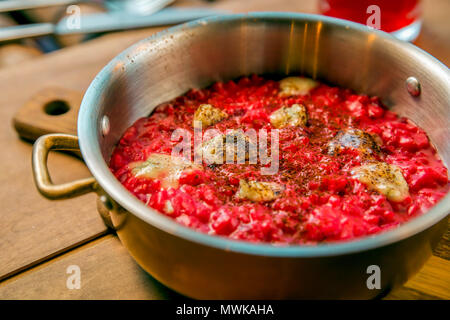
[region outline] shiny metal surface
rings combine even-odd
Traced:
[[[82,2],[75,0],[29,0],[25,1],[21,0],[4,0],[0,2],[0,12],[5,12],[21,10],[36,8],[67,5],[75,3]]]
[[[69,15],[63,18],[56,24],[50,23],[37,23],[15,26],[0,28],[0,42],[40,36],[52,34],[64,35],[73,34],[98,33],[119,30],[124,30],[155,26],[175,24],[210,16],[227,13],[225,11],[202,8],[164,8],[158,12],[140,15],[131,12],[118,10],[111,12],[83,15],[79,17],[79,24],[74,26],[74,19],[73,15]]]
[[[25,38],[42,36],[52,34],[55,32],[55,25],[51,23],[33,23],[35,24],[22,25],[16,26],[4,27],[0,29],[0,42],[21,39]]]
[[[94,80],[85,95],[79,114],[78,129],[82,155],[94,176],[112,202],[111,217],[120,239],[140,265],[162,283],[188,296],[198,298],[369,298],[377,296],[404,282],[422,266],[446,228],[450,204],[449,195],[427,213],[391,231],[356,241],[308,246],[276,246],[235,241],[199,233],[178,224],[169,218],[147,207],[124,188],[111,173],[107,166],[111,152],[123,132],[137,119],[150,113],[158,104],[175,97],[194,87],[203,87],[215,81],[226,80],[253,73],[286,75],[298,73],[380,97],[392,110],[410,118],[427,131],[448,168],[450,161],[450,85],[449,70],[429,55],[410,44],[401,42],[386,34],[349,22],[320,16],[285,13],[256,13],[210,18],[169,29],[134,45],[109,63]],[[368,266],[376,264],[381,268],[381,290],[369,290],[366,285]],[[423,87],[420,97],[411,97],[404,85],[409,76],[417,77]],[[107,136],[102,136],[101,119],[105,114],[109,117],[111,130]]]
[[[64,17],[55,25],[55,34],[97,33],[118,30],[125,30],[148,27],[155,26],[163,26],[180,23],[192,20],[225,13],[224,11],[205,8],[173,8],[169,7],[160,10],[154,13],[146,15],[138,15],[132,12],[118,10],[104,13],[95,13],[81,16],[80,21],[79,28],[73,28],[72,23],[73,19],[69,16]]]
[[[174,0],[107,0],[105,4],[108,9],[112,10],[123,11],[127,11],[136,14],[142,15],[146,15],[151,14],[165,7],[174,2]]]
[[[408,91],[412,96],[416,97],[420,95],[421,91],[421,86],[419,81],[414,77],[408,77],[406,81],[406,87]]]
[[[49,134],[40,137],[35,143],[33,147],[33,152],[32,161],[34,181],[38,189],[42,195],[50,199],[65,199],[75,197],[87,193],[97,191],[97,184],[95,179],[91,177],[57,185],[52,182],[47,165],[48,154],[52,150],[61,150],[79,152],[78,137],[72,135],[62,134]]]

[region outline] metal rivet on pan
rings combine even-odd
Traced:
[[[412,77],[408,77],[406,81],[406,87],[408,91],[411,95],[415,97],[420,95],[421,93],[421,87],[420,83],[417,79],[417,78],[410,76]]]
[[[113,208],[113,206],[111,202],[107,196],[105,195],[101,195],[99,198],[101,202],[107,210],[112,210]]]
[[[110,122],[108,116],[104,115],[106,116],[103,116],[101,123],[102,134],[105,136],[110,132]]]

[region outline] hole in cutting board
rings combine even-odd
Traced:
[[[45,113],[52,116],[56,116],[61,115],[67,113],[70,109],[70,107],[66,101],[60,100],[53,100],[44,105],[44,109]]]

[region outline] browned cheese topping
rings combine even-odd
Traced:
[[[272,125],[276,128],[282,128],[290,126],[298,127],[302,127],[306,126],[307,121],[308,117],[307,116],[307,112],[305,106],[298,104],[294,104],[290,107],[283,107],[273,112],[270,116],[270,121]]]
[[[409,196],[409,187],[403,176],[402,172],[399,167],[383,162],[373,162],[354,168],[351,172],[353,176],[363,183],[367,185],[368,188],[379,192],[384,195],[390,200],[396,202],[400,202]]]
[[[270,182],[246,181],[248,180],[241,179],[239,182],[239,190],[237,196],[242,199],[246,199],[257,202],[261,202],[270,201],[280,197],[283,191],[283,186],[276,183]]]
[[[357,129],[346,129],[348,130],[338,132],[328,145],[328,153],[332,155],[339,154],[342,148],[348,148],[357,149],[364,156],[370,156],[381,151],[376,137],[364,131]]]
[[[309,78],[301,77],[289,77],[282,79],[279,83],[280,91],[279,95],[284,97],[288,96],[299,95],[304,95],[308,94],[311,90],[319,85],[319,83]]]
[[[216,108],[210,104],[201,104],[197,109],[194,115],[193,126],[197,128],[201,122],[202,128],[208,127],[215,124],[215,123],[219,122],[228,117],[228,114],[220,109]]]
[[[256,151],[257,153],[256,145],[244,134],[242,130],[230,130],[225,134],[220,134],[202,143],[196,151],[198,153],[202,153],[203,159],[207,164],[225,164],[227,159],[231,162],[236,163],[244,163],[249,160],[252,159],[256,160]]]
[[[180,157],[175,157],[170,155],[154,153],[149,156],[145,161],[130,162],[129,167],[134,176],[139,177],[144,177],[153,179],[157,179],[161,181],[161,186],[165,188],[171,187],[175,188],[178,187],[178,180],[182,172],[186,170],[203,170],[202,166],[194,164],[188,160]]]

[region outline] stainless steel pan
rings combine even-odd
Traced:
[[[387,34],[345,21],[320,16],[288,13],[254,13],[210,18],[175,27],[137,43],[114,59],[97,75],[84,96],[78,119],[78,137],[59,135],[43,136],[36,142],[33,155],[34,172],[38,189],[45,196],[52,199],[70,197],[93,191],[97,192],[104,211],[109,211],[112,222],[122,243],[141,266],[162,283],[183,294],[196,298],[374,298],[403,283],[422,267],[446,229],[450,203],[449,194],[427,213],[391,231],[356,241],[310,246],[276,246],[235,241],[196,232],[147,207],[124,188],[110,172],[107,165],[113,148],[124,131],[138,118],[149,115],[158,104],[182,94],[192,87],[203,87],[215,81],[232,79],[247,74],[281,74],[300,73],[361,92],[382,97],[383,101],[396,112],[410,118],[427,131],[448,168],[450,161],[450,71],[435,59],[409,43],[400,42]],[[78,142],[84,159],[94,177],[64,185],[52,185],[45,162],[50,149],[78,149]],[[381,289],[367,288],[368,267],[372,265],[379,266],[381,271]]]

